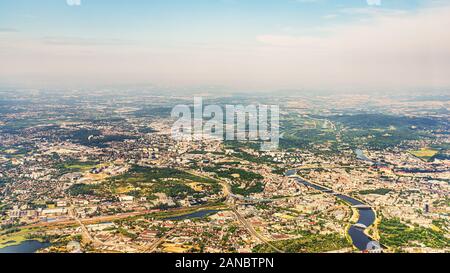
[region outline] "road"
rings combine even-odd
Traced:
[[[184,171],[192,175],[200,177],[207,179],[210,179],[216,181],[221,184],[224,193],[224,197],[229,198],[231,193],[231,189],[230,185],[226,182],[222,180],[212,177],[211,177],[195,171],[183,169],[183,171]]]
[[[91,218],[79,219],[83,224],[87,225],[107,222],[111,222],[117,220],[126,219],[131,217],[142,216],[152,213],[162,211],[153,209],[151,210],[145,210],[137,211],[126,213],[121,213],[113,215],[101,216]],[[57,227],[72,226],[79,225],[79,222],[75,219],[71,219],[69,220],[65,220],[50,222],[41,222],[34,224],[23,226],[20,228],[46,228]],[[175,208],[163,211],[166,212],[174,212],[186,210],[186,207],[182,207],[180,208]],[[205,204],[189,208],[190,210],[195,209],[199,209],[210,206],[210,204]]]
[[[154,210],[144,210],[146,211],[141,211],[126,213],[119,214],[107,216],[100,216],[87,219],[78,219],[78,221],[75,219],[59,221],[51,222],[42,222],[34,224],[20,227],[23,228],[30,228],[53,227],[58,227],[78,225],[81,223],[87,225],[105,222],[109,222],[117,220],[124,219],[132,217],[145,215],[154,212]]]
[[[248,230],[250,234],[258,239],[262,242],[266,244],[276,251],[280,253],[283,253],[283,251],[274,246],[270,241],[256,231],[252,225],[239,213],[235,207],[233,207],[231,208],[234,213],[243,226]]]
[[[73,207],[69,209],[69,215],[71,215],[75,220],[78,224],[80,226],[85,243],[89,244],[90,243],[96,245],[103,245],[103,242],[93,237],[90,233],[88,229],[85,225],[77,215]]]
[[[79,225],[85,238],[90,242],[99,245],[107,245],[102,242],[92,237],[87,228],[86,225],[107,222],[111,222],[117,220],[146,215],[156,211],[154,210],[146,210],[119,214],[107,216],[100,216],[87,219],[79,219],[71,209],[69,214],[74,219],[51,222],[43,222],[25,226],[21,228],[55,228],[67,226],[74,226]],[[239,213],[234,205],[230,204],[231,202],[226,202],[227,205],[235,215],[239,221],[248,231],[251,235],[260,241],[268,245],[278,252],[284,252],[272,245],[269,240],[265,238],[255,230],[251,223],[250,223]],[[183,170],[194,175],[214,180],[218,182],[222,185],[224,194],[228,201],[231,201],[231,187],[227,182],[188,170]],[[168,232],[165,236],[161,238],[148,247],[144,252],[149,253],[153,252],[166,238],[174,232]],[[169,210],[172,211],[182,210],[183,208]],[[199,206],[200,209],[203,206]]]
[[[256,238],[263,243],[264,243],[270,246],[271,248],[280,253],[283,253],[283,251],[274,246],[270,241],[256,231],[252,225],[252,224],[247,221],[238,211],[235,205],[231,204],[230,203],[230,202],[226,202],[227,205],[232,211],[235,215],[238,220],[247,230],[252,236]],[[213,179],[221,184],[223,188],[224,194],[228,201],[232,198],[231,189],[230,185],[226,182],[222,180],[210,177],[196,172],[188,171],[184,170],[194,175],[209,179]]]
[[[171,235],[175,232],[175,230],[171,230],[168,232],[162,237],[150,245],[150,246],[143,250],[143,253],[151,253],[155,251],[158,246],[162,243]]]

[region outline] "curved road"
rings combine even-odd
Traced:
[[[228,207],[232,210],[236,217],[252,236],[256,238],[262,242],[266,244],[276,251],[280,253],[283,253],[283,251],[274,246],[269,240],[257,232],[252,225],[252,224],[247,221],[238,211],[234,205],[230,204],[227,202]],[[184,170],[185,171],[197,176],[214,180],[221,184],[223,188],[224,194],[228,201],[231,199],[232,195],[231,189],[230,185],[226,182],[222,180],[204,175],[205,174],[198,174],[200,173]]]

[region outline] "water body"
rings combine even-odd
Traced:
[[[361,160],[366,161],[372,162],[364,153],[361,149],[356,149],[355,152],[357,159]]]
[[[27,240],[17,245],[5,247],[6,248],[0,248],[0,253],[34,253],[41,249],[48,248],[51,244],[49,243],[41,242],[34,240]]]
[[[363,229],[354,225],[350,227],[348,232],[352,239],[354,245],[360,250],[366,250],[369,243],[374,240],[365,234]],[[359,214],[359,218],[357,224],[362,224],[367,227],[371,226],[376,220],[376,216],[374,210],[370,208],[358,208]],[[338,194],[336,196],[341,199],[353,205],[353,206],[360,205],[367,205],[349,196]]]
[[[362,251],[367,250],[368,244],[374,240],[366,235],[363,228],[356,226],[361,224],[367,227],[371,226],[375,222],[376,218],[375,211],[371,208],[359,208],[359,218],[357,224],[350,227],[348,233],[352,239],[352,241],[355,247]],[[331,190],[326,188],[309,182],[299,178],[297,178],[297,181],[302,184],[320,191],[328,193],[333,194],[340,199],[345,201],[351,204],[352,206],[363,205],[365,206],[366,204],[349,196],[341,194],[336,194]]]
[[[165,218],[162,220],[179,221],[187,219],[203,218],[205,217],[216,213],[220,211],[217,210],[201,210],[203,211],[198,211],[188,214],[177,216]]]
[[[296,170],[287,170],[286,172],[286,176],[292,176],[296,174],[297,173]]]
[[[408,169],[402,168],[404,169],[398,168],[400,169],[395,169],[395,171],[399,171],[407,173],[443,173],[449,171],[444,169],[440,170],[429,170],[416,168],[414,169]]]

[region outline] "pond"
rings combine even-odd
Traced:
[[[165,218],[164,220],[178,221],[188,219],[198,218],[202,218],[216,213],[219,211],[217,210],[201,210],[203,211],[199,211],[183,215],[176,216]]]
[[[17,245],[10,246],[2,248],[0,248],[0,253],[34,253],[41,249],[49,247],[51,244],[46,242],[42,242],[35,240],[26,240],[28,241],[24,241]]]

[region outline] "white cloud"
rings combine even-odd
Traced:
[[[257,39],[276,55],[286,57],[286,64],[290,64],[292,69],[298,65],[299,78],[303,78],[312,86],[316,83],[325,83],[329,86],[337,85],[380,86],[450,86],[450,36],[446,34],[450,23],[450,8],[433,8],[414,15],[405,14],[396,16],[379,15],[375,21],[369,24],[335,27],[328,30],[328,35],[319,37],[275,35],[261,35]],[[310,67],[309,71],[303,68]]]
[[[80,6],[81,4],[81,0],[66,0],[67,5],[72,6]]]
[[[381,0],[366,0],[368,5],[373,6],[380,6],[382,2]]]
[[[55,37],[37,40],[22,37],[19,33],[0,33],[0,58],[2,62],[0,69],[0,83],[69,85],[149,83],[171,85],[225,85],[239,88],[266,89],[293,88],[353,88],[416,87],[450,86],[450,36],[448,32],[450,25],[450,8],[432,8],[413,14],[403,14],[394,16],[378,13],[374,21],[326,29],[326,35],[316,36],[303,36],[281,35],[277,33],[257,36],[255,44],[225,44],[211,43],[184,45],[174,44],[164,46],[141,42]]]

